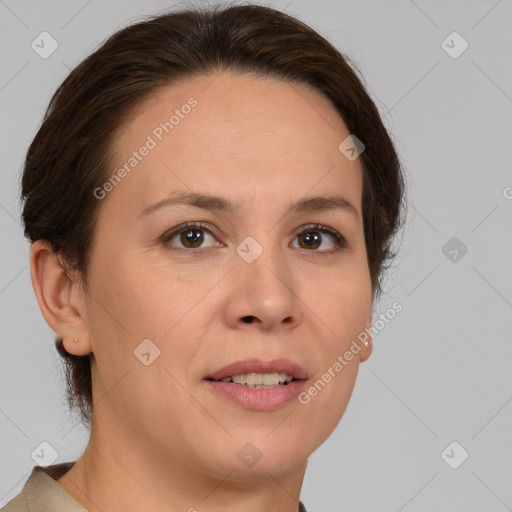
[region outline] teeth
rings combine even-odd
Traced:
[[[246,376],[245,374],[243,375],[236,375],[231,378],[231,379],[234,383],[241,384],[246,384]]]
[[[246,383],[250,386],[258,385],[262,385],[263,383],[263,374],[249,373],[245,375],[246,377]]]
[[[288,382],[293,381],[293,376],[284,373],[278,372],[262,374],[252,373],[236,375],[222,379],[222,382],[232,382],[237,384],[246,385],[249,387],[274,386]]]
[[[262,384],[267,385],[276,385],[280,382],[279,377],[279,373],[272,373],[270,374],[263,374],[263,380]]]

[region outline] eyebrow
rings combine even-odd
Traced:
[[[164,207],[183,206],[190,206],[212,211],[235,212],[240,209],[240,205],[233,202],[230,199],[218,196],[188,192],[179,192],[161,200],[143,209],[138,218],[149,215]],[[360,215],[354,205],[344,197],[339,195],[330,195],[328,196],[319,196],[305,197],[288,207],[287,213],[312,212],[324,211],[338,209],[357,217]]]

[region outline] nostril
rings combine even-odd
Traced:
[[[243,321],[246,323],[251,323],[255,317],[253,316],[247,316],[243,318]]]

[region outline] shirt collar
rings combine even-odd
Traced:
[[[56,480],[70,469],[74,465],[74,461],[56,464],[45,467],[39,466],[35,466],[25,484],[23,490],[26,496],[28,509],[31,512],[87,512],[87,510],[74,499]]]

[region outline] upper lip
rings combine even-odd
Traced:
[[[293,376],[297,380],[307,379],[307,375],[305,369],[297,363],[287,359],[277,359],[269,361],[263,361],[259,359],[253,358],[237,361],[229,364],[204,377],[206,379],[220,380],[227,377],[249,373],[261,373],[261,374],[278,372]]]

